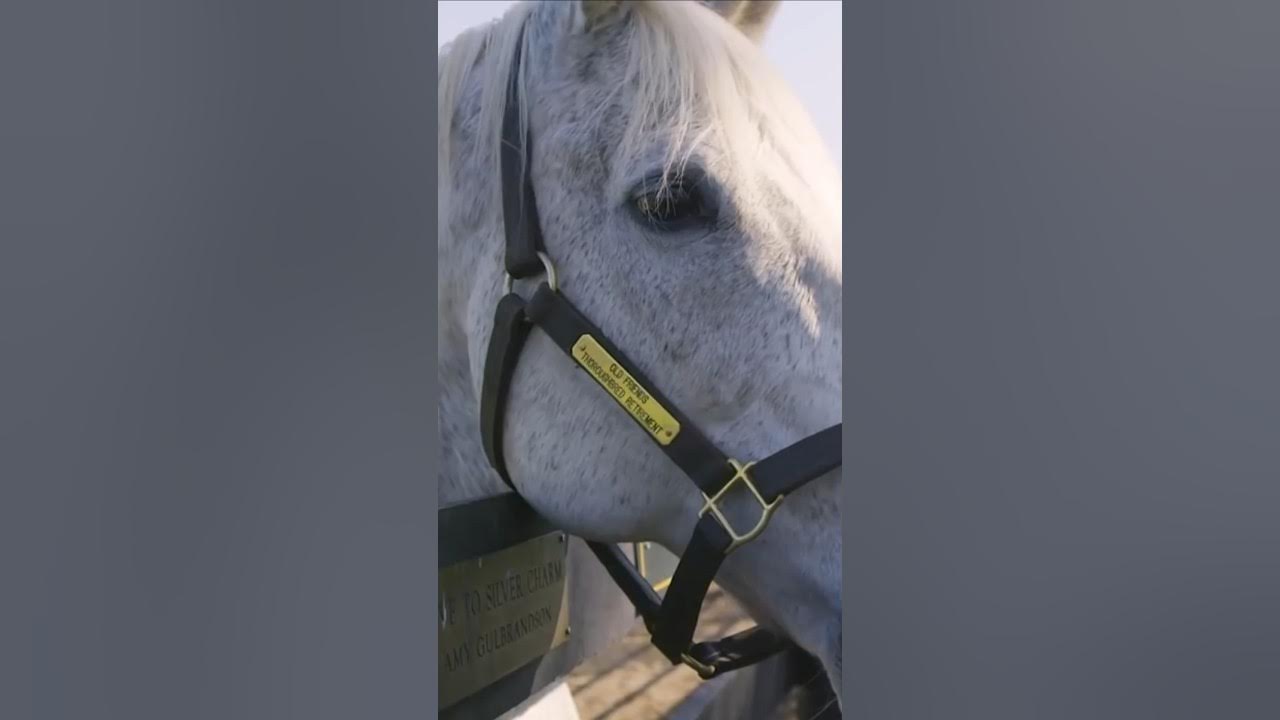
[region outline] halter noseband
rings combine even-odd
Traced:
[[[506,241],[506,293],[498,303],[484,370],[481,405],[483,447],[494,469],[514,491],[503,457],[503,418],[512,377],[525,342],[535,324],[599,383],[696,485],[706,501],[665,596],[661,599],[617,545],[588,541],[588,545],[642,617],[656,647],[672,662],[689,665],[704,679],[763,660],[788,646],[787,639],[758,626],[714,642],[692,643],[703,600],[726,555],[761,534],[784,495],[841,466],[841,423],[821,431],[755,463],[743,463],[726,456],[589,320],[559,292],[554,266],[545,251],[530,175],[520,173],[531,165],[531,137],[520,132],[518,79],[522,43],[517,40],[504,112],[500,150],[503,212]],[[762,508],[756,525],[743,533],[734,528],[720,509],[720,499],[738,484],[745,487]],[[513,292],[513,279],[547,276],[528,301]]]

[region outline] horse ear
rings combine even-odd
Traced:
[[[575,20],[576,29],[588,32],[597,28],[619,15],[623,4],[623,0],[577,0],[577,9]]]
[[[703,2],[754,41],[760,42],[769,24],[780,5],[779,0],[703,0]]]

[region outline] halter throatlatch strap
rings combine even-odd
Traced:
[[[612,381],[604,376],[616,369],[622,385],[609,388],[609,393],[666,455],[694,482],[706,502],[664,597],[660,597],[617,545],[588,541],[588,545],[643,618],[655,645],[672,663],[686,663],[704,678],[759,662],[790,645],[786,639],[758,626],[714,642],[692,643],[705,594],[727,555],[762,532],[784,495],[841,465],[841,425],[832,426],[756,463],[741,463],[726,456],[589,320],[558,291],[554,269],[544,249],[533,186],[529,176],[532,155],[529,131],[521,129],[519,81],[522,39],[517,45],[508,88],[500,155],[507,292],[498,302],[485,362],[481,402],[481,431],[485,454],[501,478],[514,489],[503,455],[503,426],[509,388],[523,348],[533,326],[537,326],[602,386]],[[721,497],[734,490],[750,492],[760,506],[760,516],[752,529],[734,528],[720,508]],[[512,280],[543,275],[548,276],[528,301],[511,291]]]

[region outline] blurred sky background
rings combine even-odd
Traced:
[[[764,50],[809,111],[837,167],[841,165],[842,56],[841,35],[842,4],[836,0],[786,0],[777,12],[765,37]],[[515,3],[505,0],[442,0],[438,5],[438,48],[466,29],[498,17]]]

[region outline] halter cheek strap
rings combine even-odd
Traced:
[[[788,646],[787,639],[758,626],[714,642],[692,643],[705,594],[727,555],[760,534],[785,495],[841,465],[841,425],[834,426],[802,440],[757,463],[742,463],[723,454],[608,337],[559,292],[553,264],[546,255],[531,180],[520,181],[522,164],[531,165],[531,137],[519,133],[518,42],[508,91],[501,147],[502,186],[508,290],[498,303],[485,365],[481,401],[482,442],[490,463],[503,480],[515,490],[503,457],[503,422],[510,385],[522,348],[536,325],[619,404],[677,467],[689,477],[704,497],[704,505],[665,596],[661,599],[617,545],[588,541],[588,545],[643,619],[655,645],[670,661],[691,666],[703,679],[761,661]],[[734,528],[721,510],[720,501],[730,491],[748,491],[760,506],[759,518],[751,528]],[[543,275],[547,277],[528,301],[511,291],[512,280]]]

